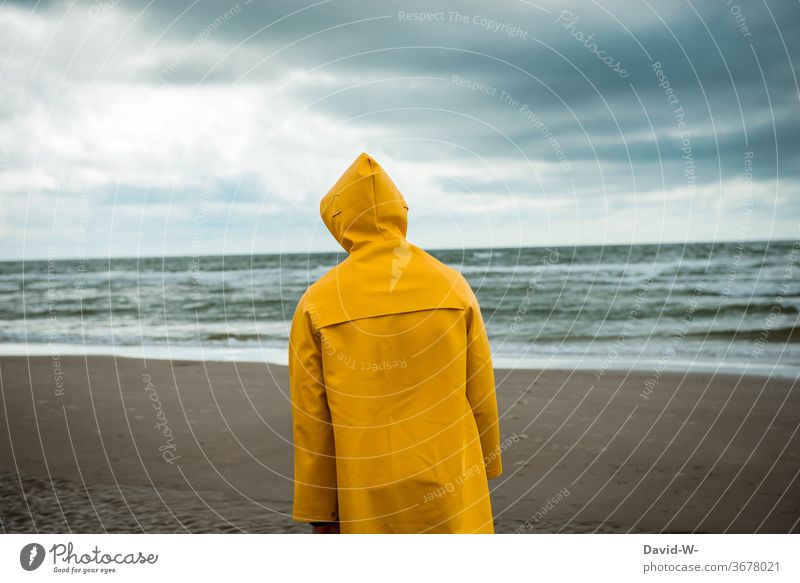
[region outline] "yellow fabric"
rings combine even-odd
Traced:
[[[389,177],[371,157],[362,153],[321,201],[320,210],[324,223],[350,256],[308,288],[296,308],[290,336],[289,361],[295,452],[294,520],[309,522],[339,520],[342,533],[493,533],[493,526],[487,479],[502,473],[497,405],[490,349],[478,302],[464,277],[406,240],[408,205]]]

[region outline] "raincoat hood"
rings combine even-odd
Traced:
[[[348,253],[348,257],[309,288],[305,298],[314,308],[316,325],[323,327],[347,321],[390,314],[442,308],[462,309],[470,302],[471,290],[461,276],[406,240],[408,206],[401,193],[378,163],[366,153],[361,153],[322,199],[320,205],[321,216],[330,232]]]
[[[379,164],[366,153],[361,153],[320,202],[320,212],[324,223],[334,237],[349,254],[371,242],[405,238],[407,231],[407,220],[408,206],[404,198],[395,185]]]

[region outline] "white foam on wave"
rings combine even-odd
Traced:
[[[7,343],[0,345],[0,356],[49,356],[53,357],[66,356],[113,356],[117,357],[162,360],[182,360],[240,362],[263,362],[282,365],[288,365],[288,351],[272,347],[229,347],[225,346],[211,347],[167,345],[96,345]]]
[[[633,370],[642,372],[659,370],[665,372],[746,374],[794,379],[800,377],[800,369],[794,366],[763,362],[673,359],[667,363],[654,358],[621,359],[610,364],[605,357],[586,355],[515,355],[496,353],[492,356],[494,365],[497,369],[544,370],[623,371]],[[166,345],[95,345],[0,343],[0,356],[48,356],[55,358],[62,356],[113,356],[117,357],[162,360],[184,360],[230,362],[257,362],[281,365],[288,365],[288,349],[272,347],[252,347],[217,346],[213,347]]]

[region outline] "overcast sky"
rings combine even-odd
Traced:
[[[658,1],[504,2],[190,1],[5,2],[0,9],[0,258],[298,252],[338,249],[318,217],[318,201],[360,151],[369,152],[384,166],[410,202],[409,239],[425,248],[633,243],[794,238],[800,234],[800,103],[796,66],[800,61],[800,5],[796,2]]]

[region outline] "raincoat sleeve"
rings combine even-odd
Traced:
[[[468,340],[467,355],[467,396],[478,428],[487,476],[490,479],[500,476],[502,472],[499,423],[491,350],[478,302],[473,293],[471,302],[466,311]]]
[[[292,410],[294,445],[294,494],[293,519],[302,522],[338,521],[338,509],[336,483],[336,465],[333,429],[324,384],[320,339],[302,298],[294,316],[290,335],[289,358],[289,375]]]

